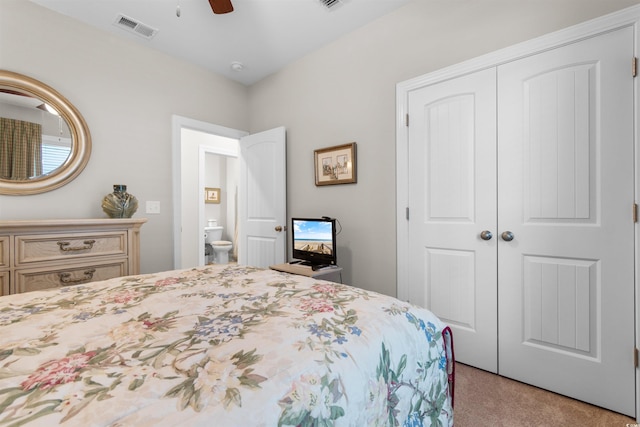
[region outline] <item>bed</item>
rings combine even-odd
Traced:
[[[430,312],[387,296],[349,286],[271,270],[234,265],[212,265],[200,268],[124,277],[88,284],[0,297],[0,425],[7,426],[447,426],[453,425],[453,356],[450,330]]]

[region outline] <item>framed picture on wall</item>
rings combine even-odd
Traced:
[[[205,190],[205,203],[219,204],[220,202],[220,188],[212,188],[206,187]]]
[[[315,165],[315,186],[339,184],[357,183],[356,166],[356,142],[352,143],[320,149],[314,151]]]

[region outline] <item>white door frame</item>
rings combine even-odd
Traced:
[[[249,134],[248,132],[221,126],[177,115],[172,115],[172,173],[173,177],[172,181],[173,189],[173,235],[174,257],[174,269],[182,268],[181,228],[182,220],[182,212],[181,169],[181,130],[185,128],[224,137],[239,139]],[[201,241],[200,247],[204,247],[204,236],[200,236]],[[199,215],[201,222],[204,214],[200,211]]]
[[[634,27],[636,37],[634,51],[636,57],[640,56],[638,50],[640,43],[640,6],[636,5],[604,16],[503,49],[418,77],[396,84],[396,166],[397,176],[396,180],[397,254],[397,294],[399,299],[408,300],[409,291],[408,247],[409,242],[407,217],[409,204],[408,145],[407,115],[408,111],[408,95],[411,91],[446,80],[498,65],[609,31],[628,26]],[[635,192],[636,204],[640,199],[640,154],[638,137],[639,119],[640,87],[637,76],[634,87],[635,121],[635,138],[634,142],[635,158]],[[640,275],[636,274],[635,289],[636,349],[640,340]],[[640,422],[640,370],[636,367],[636,417]],[[637,223],[635,229],[636,273],[640,271],[640,259],[637,255],[640,250],[640,228]],[[629,63],[631,73],[631,57]]]

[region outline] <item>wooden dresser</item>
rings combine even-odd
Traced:
[[[139,274],[139,235],[141,226],[148,220],[144,218],[129,218],[125,219],[85,219],[0,221],[0,295],[4,295],[91,282],[127,275]]]

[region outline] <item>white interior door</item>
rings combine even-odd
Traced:
[[[499,233],[513,232],[513,241],[499,241],[499,373],[512,378],[633,416],[635,411],[634,324],[634,227],[631,209],[634,201],[633,126],[633,80],[629,63],[633,55],[633,29],[626,28],[498,67]]]
[[[286,262],[286,151],[285,128],[280,127],[244,137],[240,141],[239,218],[239,263],[259,267],[263,267]]]
[[[410,280],[409,299],[414,303],[428,308],[452,327],[456,341],[456,360],[497,373],[497,266],[496,239],[485,232],[496,234],[496,77],[495,68],[483,71],[411,92],[408,99],[410,116],[409,139],[409,270]]]

